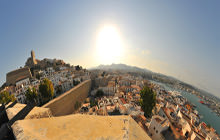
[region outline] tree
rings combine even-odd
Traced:
[[[4,91],[0,93],[0,102],[1,104],[6,103],[12,101],[10,102],[14,102],[16,100],[13,94],[10,95],[8,91]]]
[[[105,74],[105,70],[101,75],[103,77],[104,77],[106,73]]]
[[[75,111],[76,110],[80,108],[81,107],[81,103],[77,101],[76,102],[74,106]]]
[[[77,80],[73,80],[73,85],[75,86],[79,84],[81,82]]]
[[[78,65],[76,67],[75,65],[75,69],[78,71],[81,70],[80,66]]]
[[[104,95],[104,94],[103,90],[99,89],[98,91],[97,89],[96,96],[96,97],[100,97]]]
[[[39,90],[41,94],[43,101],[44,102],[46,102],[50,100],[54,95],[54,90],[53,85],[51,81],[47,79],[44,79],[41,83],[39,87]]]
[[[143,89],[141,90],[140,95],[141,96],[140,103],[141,107],[144,112],[144,114],[146,117],[150,117],[152,115],[152,111],[156,104],[156,94],[151,88],[146,85],[145,85]]]
[[[55,87],[56,91],[56,95],[59,94],[63,93],[62,92],[62,88],[61,85],[59,85]]]
[[[25,94],[27,102],[30,103],[38,104],[38,94],[35,88],[33,87],[32,89],[30,88],[29,87]]]
[[[7,86],[5,82],[0,88],[0,92],[2,90]]]
[[[90,107],[92,107],[98,105],[98,102],[95,100],[90,100]]]

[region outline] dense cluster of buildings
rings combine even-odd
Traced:
[[[54,95],[57,96],[69,90],[79,83],[88,79],[90,79],[89,72],[81,67],[79,66],[72,66],[66,65],[63,61],[54,59],[49,61],[49,59],[40,60],[36,60],[34,52],[32,50],[31,55],[31,57],[27,59],[26,66],[10,72],[6,74],[6,82],[5,87],[1,90],[4,91],[8,91],[9,93],[14,95],[18,103],[26,103],[26,98],[25,94],[29,87],[31,90],[34,86],[35,88],[39,93],[39,86],[42,80],[46,78],[50,80],[52,82],[54,90]]]
[[[144,85],[146,81],[141,77],[136,77],[125,73],[123,74],[115,72],[104,74],[101,72],[95,72],[96,76],[93,77],[94,86],[95,88],[91,91],[91,95],[78,111],[83,114],[111,116],[112,115],[128,115],[132,117],[145,131],[153,140],[176,139],[204,140],[218,140],[220,136],[216,133],[215,129],[201,121],[198,112],[191,103],[178,92],[176,91],[168,91],[164,90],[161,86],[154,83],[148,81],[148,86],[150,86],[155,92],[157,94],[156,105],[152,112],[153,116],[150,118],[146,118],[142,109],[139,103],[140,97],[140,92]],[[105,96],[99,97],[96,96],[98,90],[102,90]],[[91,105],[92,102],[88,100],[95,100],[96,104]]]
[[[155,85],[152,86],[157,93],[157,102],[155,110],[155,115],[159,116],[157,117],[153,117],[150,124],[149,125],[149,129],[150,135],[158,137],[166,138],[170,138],[172,136],[173,139],[181,139],[200,140],[217,140],[219,139],[219,135],[217,134],[215,129],[205,123],[200,121],[200,117],[197,110],[196,110],[194,105],[188,102],[186,98],[185,98],[179,93],[175,91],[169,91],[161,90],[161,86],[153,84]],[[160,125],[167,121],[168,123],[168,127],[160,133],[156,131],[156,127],[151,127],[152,123],[151,125],[153,119],[156,120],[161,120],[159,121],[154,121],[155,125]],[[171,135],[167,135],[167,133],[173,134]]]
[[[95,99],[97,101],[97,105],[98,106],[92,107],[96,109],[90,109],[96,112],[98,115],[101,111],[104,114],[112,114],[131,115],[136,116],[140,115],[144,115],[144,112],[140,109],[142,108],[138,105],[139,103],[140,97],[139,93],[142,88],[144,85],[144,80],[140,77],[136,77],[129,75],[126,74],[122,75],[113,74],[111,75],[101,76],[97,76],[94,80],[94,85],[95,89],[91,91],[91,96],[96,98],[96,94],[98,90],[104,91],[103,92],[104,96]],[[94,100],[92,97],[91,100]]]

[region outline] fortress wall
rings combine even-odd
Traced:
[[[32,76],[29,68],[27,67],[23,67],[25,68],[21,68],[10,72],[8,74],[7,72],[6,79],[6,84],[8,85],[12,84],[14,85],[16,81],[26,78],[31,78]]]
[[[81,103],[83,102],[88,95],[89,92],[91,88],[91,80],[88,80],[81,83],[75,87],[68,91],[56,98],[52,100],[43,106],[43,107],[48,108],[50,108],[51,112],[52,112],[53,116],[60,116],[72,114],[75,110],[74,107],[77,101]]]

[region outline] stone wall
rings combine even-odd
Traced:
[[[88,80],[81,83],[75,87],[66,92],[58,97],[52,100],[43,106],[43,107],[48,108],[52,111],[52,115],[55,116],[60,116],[72,114],[75,110],[75,106],[76,102],[78,102],[82,103],[88,95],[89,92],[91,88],[91,80]]]
[[[33,139],[42,140],[82,140],[152,140],[147,134],[135,121],[132,117],[123,115],[117,116],[105,116],[91,115],[73,114],[71,115],[49,118],[33,119],[19,120],[15,122],[12,126],[13,132],[15,136],[16,140],[35,140]]]
[[[15,83],[16,82],[23,79],[27,78],[31,78],[32,76],[29,68],[27,67],[23,67],[25,68],[21,68],[10,72],[8,74],[7,72],[6,79],[6,84],[9,85],[14,85]]]
[[[28,114],[24,119],[34,119],[45,118],[52,117],[52,114],[49,108],[38,107],[34,107]],[[11,101],[10,103],[6,105],[6,109],[7,107],[6,112],[9,120],[10,120],[14,117],[25,107],[26,107],[26,104],[23,104],[17,103],[12,107],[9,106],[13,103]]]

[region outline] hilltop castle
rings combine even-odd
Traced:
[[[30,68],[39,69],[44,69],[48,67],[54,67],[62,65],[66,65],[65,64],[63,60],[52,59],[48,59],[46,58],[42,60],[39,60],[35,58],[35,53],[32,49],[31,53],[31,57],[28,58],[25,64],[25,66],[26,66]]]
[[[48,59],[46,58],[42,60],[39,60],[35,58],[35,53],[32,49],[31,53],[31,57],[28,58],[25,64],[25,67],[14,70],[8,73],[7,72],[6,79],[6,85],[15,85],[16,82],[23,79],[30,78],[35,75],[33,70],[37,70],[36,71],[43,69],[46,69],[48,67],[52,67],[57,68],[55,67],[66,65],[63,60],[52,59]]]

